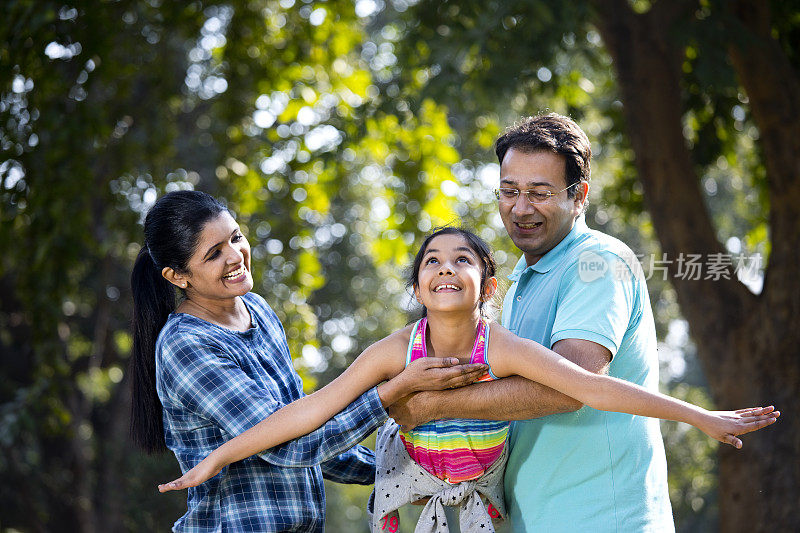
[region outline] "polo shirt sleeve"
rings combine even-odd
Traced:
[[[165,378],[170,381],[170,392],[175,402],[219,428],[229,439],[240,434],[268,416],[284,405],[273,394],[249,377],[223,349],[205,342],[199,335],[179,335],[170,342],[165,342],[163,348]],[[341,454],[362,440],[384,421],[387,415],[381,404],[377,389],[373,388],[365,393],[320,428],[306,435],[265,451],[259,456],[269,463],[284,467],[307,467],[317,465]]]
[[[566,270],[560,284],[557,309],[550,340],[550,346],[561,340],[568,339],[578,339],[592,341],[605,347],[610,351],[613,359],[619,349],[623,338],[636,311],[635,296],[637,288],[634,276],[626,263],[613,254],[592,252],[591,261],[587,262],[594,268],[587,268],[587,263],[578,261]]]

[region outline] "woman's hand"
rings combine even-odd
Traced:
[[[457,358],[422,357],[412,362],[399,374],[386,383],[381,384],[378,388],[378,392],[384,406],[387,407],[401,398],[415,392],[427,390],[440,390],[461,387],[473,383],[489,369],[487,364],[461,364]]]
[[[197,486],[218,474],[223,468],[216,465],[212,458],[213,453],[188,471],[181,477],[173,481],[158,486],[159,492],[163,493],[168,491],[185,489],[191,487]]]
[[[398,377],[402,377],[408,384],[408,393],[429,390],[453,389],[471,384],[483,375],[490,368],[485,364],[461,364],[457,358],[422,357],[409,364]]]
[[[735,411],[710,411],[697,426],[701,430],[708,435],[724,443],[729,444],[738,449],[742,448],[742,441],[736,436],[761,429],[774,423],[780,415],[780,411],[775,411],[773,406],[757,407],[742,409]]]

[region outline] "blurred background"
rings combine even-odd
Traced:
[[[420,238],[436,225],[455,222],[472,227],[494,246],[502,286],[519,256],[500,223],[492,191],[500,175],[492,144],[497,134],[520,117],[546,110],[571,115],[591,137],[594,156],[587,224],[623,239],[641,258],[657,323],[663,391],[707,407],[732,408],[775,402],[786,417],[776,426],[746,439],[743,451],[723,450],[698,431],[676,423],[663,423],[675,524],[679,531],[788,531],[800,528],[800,424],[790,418],[800,402],[800,283],[796,276],[800,230],[800,2],[751,0],[463,1],[365,0],[93,1],[3,0],[0,30],[0,531],[165,531],[185,511],[185,493],[158,495],[155,485],[179,473],[174,456],[144,456],[128,439],[129,271],[142,242],[142,217],[160,195],[176,189],[199,189],[225,199],[251,242],[256,292],[264,296],[283,321],[297,368],[309,393],[338,374],[364,348],[414,317],[404,278]],[[328,531],[368,531],[364,507],[371,488],[327,484]]]

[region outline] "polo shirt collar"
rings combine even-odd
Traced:
[[[565,253],[574,240],[579,236],[589,231],[589,229],[585,222],[585,215],[580,215],[576,220],[568,234],[554,247],[545,254],[532,266],[528,266],[524,254],[520,258],[512,272],[508,277],[509,280],[516,282],[527,269],[540,273],[547,273],[560,259]]]

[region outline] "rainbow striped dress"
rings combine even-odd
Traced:
[[[502,455],[509,428],[509,422],[505,421],[462,419],[438,419],[419,426],[408,432],[400,432],[400,437],[410,457],[428,472],[440,479],[453,484],[478,478]],[[415,324],[409,343],[406,361],[406,365],[421,357],[427,357],[426,337],[427,319],[423,318]],[[469,363],[480,363],[487,364],[486,353],[489,334],[488,322],[480,320],[475,341]],[[497,379],[490,370],[477,381],[491,381]]]

